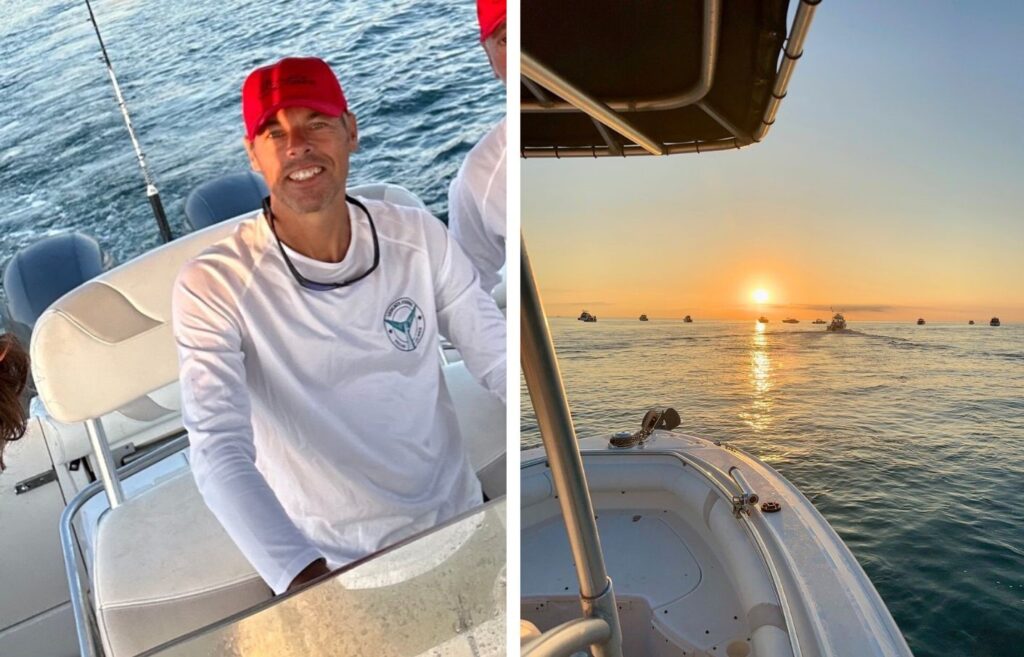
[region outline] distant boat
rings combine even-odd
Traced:
[[[973,325],[975,324],[974,320],[969,320],[969,325]]]
[[[1000,321],[998,317],[993,317],[990,321],[990,326],[996,327],[1000,326]]]
[[[922,318],[918,318],[917,322],[917,325],[925,325],[926,321]]]
[[[639,318],[639,321],[649,321],[647,315],[645,314],[641,314]]]
[[[579,321],[588,322],[596,322],[597,320],[596,315],[591,315],[587,310],[583,310],[581,314],[578,318]]]
[[[827,322],[825,320],[818,318],[811,323],[814,324],[826,324]]]
[[[693,321],[690,315],[686,315],[683,320],[684,323],[692,323]]]
[[[836,313],[833,317],[831,322],[826,329],[829,331],[842,331],[847,329],[847,325],[844,316],[840,313]]]
[[[757,319],[758,323],[760,323],[765,324],[769,322],[768,318],[764,317],[766,316],[762,316]]]
[[[787,318],[783,320],[782,319],[783,323],[794,324],[799,323],[799,320],[794,318]]]

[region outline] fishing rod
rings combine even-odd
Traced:
[[[126,103],[122,94],[111,63],[89,0],[84,0],[98,40],[116,98],[130,137],[146,184],[147,196],[155,217],[162,240],[166,243],[173,239],[171,232],[155,182],[150,172],[139,142],[137,138],[128,112]]]

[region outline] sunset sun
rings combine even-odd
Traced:
[[[769,299],[769,294],[767,290],[763,289],[757,289],[752,293],[752,297],[755,302],[759,304],[765,304]]]

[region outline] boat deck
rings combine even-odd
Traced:
[[[624,637],[624,654],[661,656],[680,655],[750,655],[749,632],[744,612],[723,565],[697,531],[664,504],[642,508],[634,506],[636,495],[625,495],[630,499],[623,508],[611,508],[615,499],[594,500],[601,510],[597,520],[608,571],[615,585]],[[522,534],[522,616],[544,629],[579,616],[578,585],[561,519],[551,517]]]

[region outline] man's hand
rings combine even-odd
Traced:
[[[320,558],[310,564],[298,574],[287,588],[286,594],[304,586],[317,578],[330,572],[327,566],[324,558]]]

